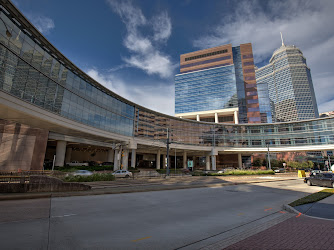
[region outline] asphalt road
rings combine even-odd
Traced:
[[[308,192],[315,192],[323,188],[306,186],[301,180],[282,181],[212,188],[203,188],[148,192],[91,196],[69,197],[47,199],[0,201],[0,235],[1,249],[174,249],[178,248],[189,249],[196,249],[223,239],[232,233],[236,234],[245,228],[257,225],[264,225],[268,222],[287,215],[280,212],[283,205],[303,196]]]

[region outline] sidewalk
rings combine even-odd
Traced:
[[[303,215],[299,216],[297,215],[266,230],[223,249],[233,250],[231,249],[333,249],[334,245],[334,221],[311,218]]]
[[[235,241],[230,245],[225,241],[220,241],[203,248],[207,250],[218,249],[225,249],[229,250],[238,249],[286,249],[334,249],[334,194],[318,202],[307,204],[293,208],[289,207],[290,214],[291,218],[288,218],[284,221],[277,224],[267,229],[250,236],[246,238],[240,235],[241,240],[237,242]]]
[[[295,209],[303,214],[314,217],[318,217],[322,218],[331,219],[334,221],[334,195],[332,195],[324,199],[314,203],[306,204],[295,207],[294,206]],[[334,229],[333,231],[333,236],[334,234]]]

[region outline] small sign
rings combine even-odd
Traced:
[[[189,168],[193,168],[193,161],[189,160],[187,163],[188,167]]]

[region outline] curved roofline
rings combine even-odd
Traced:
[[[53,56],[57,59],[61,61],[61,63],[73,73],[76,74],[89,82],[102,91],[120,100],[137,108],[137,107],[141,109],[149,111],[158,115],[165,116],[169,116],[169,115],[155,111],[128,100],[107,88],[88,75],[64,55],[49,42],[43,35],[22,13],[10,0],[1,0],[0,6],[4,8],[5,12],[7,12],[6,8],[10,11],[9,16],[17,20],[16,24],[22,24],[24,28],[32,38],[32,40],[38,40],[39,45],[43,48],[50,51],[51,56]]]
[[[16,24],[20,23],[31,38],[39,43],[41,47],[45,49],[50,51],[50,54],[60,61],[66,67],[73,73],[75,73],[102,91],[128,104],[145,111],[148,111],[154,114],[168,118],[171,118],[176,120],[189,122],[199,124],[206,124],[217,125],[219,124],[231,126],[248,126],[271,125],[275,125],[295,123],[300,123],[321,120],[326,119],[330,119],[330,117],[318,118],[307,120],[285,122],[273,123],[265,123],[261,124],[255,123],[236,124],[226,123],[215,123],[191,120],[180,118],[166,114],[158,112],[140,105],[128,100],[112,91],[101,84],[88,75],[74,64],[70,60],[51,44],[23,14],[16,7],[10,0],[0,0],[0,6],[2,10],[7,13],[9,17],[17,21]],[[273,55],[282,48],[282,47],[275,50]],[[293,45],[295,49],[299,49]],[[291,46],[283,46],[286,47],[293,47]]]

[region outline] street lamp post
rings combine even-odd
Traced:
[[[267,150],[268,164],[269,169],[271,170],[270,156],[269,144],[267,144]]]
[[[166,142],[167,146],[166,144],[167,152],[167,163],[166,172],[166,176],[169,176],[169,143],[170,145],[169,136],[169,130],[167,127],[167,140]]]

